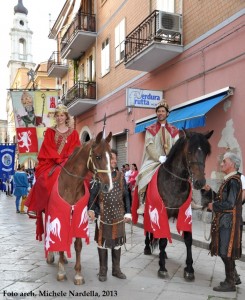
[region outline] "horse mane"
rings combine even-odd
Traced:
[[[165,165],[168,165],[174,158],[174,157],[180,153],[185,145],[186,141],[186,138],[184,137],[180,137],[172,147],[170,150],[169,155],[168,153],[167,159],[165,163]]]
[[[205,135],[205,134],[194,132],[189,132],[185,135],[180,137],[172,147],[169,152],[167,161],[166,161],[165,165],[167,165],[172,161],[175,156],[182,152],[187,142],[189,142],[188,149],[188,151],[192,153],[193,155],[200,146],[203,152],[206,156],[210,155],[211,151],[211,147],[209,142]]]
[[[190,132],[189,143],[189,149],[192,153],[195,152],[198,147],[201,147],[202,150],[206,156],[210,155],[211,153],[211,146],[207,139],[205,134],[194,132]]]

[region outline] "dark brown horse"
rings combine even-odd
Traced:
[[[214,132],[212,131],[206,134],[184,131],[184,136],[180,137],[179,139],[172,148],[165,163],[160,166],[157,181],[158,191],[167,210],[167,217],[177,218],[179,213],[180,208],[189,196],[191,187],[192,188],[200,190],[204,186],[206,181],[205,176],[205,165],[206,157],[211,153],[211,148],[208,140]],[[191,248],[192,244],[192,233],[188,231],[183,231],[184,241],[187,249],[186,266],[184,270],[184,277],[188,280],[194,280],[194,274],[192,254]],[[167,245],[167,238],[159,238],[159,245],[160,252],[159,257],[159,264],[158,277],[165,278],[169,275],[165,265],[166,254],[165,249]],[[146,241],[146,246],[145,251],[150,249],[149,238]]]
[[[110,167],[110,147],[109,143],[111,139],[112,133],[109,134],[106,139],[102,138],[103,134],[101,131],[96,138],[75,149],[73,153],[61,169],[58,179],[58,193],[60,197],[68,203],[71,211],[71,218],[73,218],[73,212],[75,212],[75,207],[78,202],[84,195],[86,190],[85,189],[84,180],[90,171],[94,176],[94,180],[101,182],[101,188],[103,192],[109,192],[112,187],[112,181]],[[78,285],[83,284],[84,280],[81,271],[81,262],[80,258],[82,247],[82,239],[76,237],[75,240],[74,245],[76,253],[76,258],[74,283]],[[60,229],[60,225],[55,224],[56,228],[53,228],[49,222],[47,227],[47,215],[46,218],[46,232],[45,245],[51,245],[55,233],[56,237],[59,229]],[[66,274],[64,266],[66,259],[63,251],[58,250],[60,255],[59,256],[57,280],[62,281],[66,278]],[[47,261],[50,263],[53,258],[53,253],[49,252]],[[88,220],[87,215],[83,214],[83,219],[86,223]],[[47,241],[47,232],[52,234]],[[52,190],[50,201],[52,203],[52,193],[54,193],[54,189]],[[87,203],[86,202],[86,207],[85,212],[87,208]],[[49,216],[49,208],[47,214]]]

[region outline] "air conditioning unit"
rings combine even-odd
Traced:
[[[182,33],[182,17],[180,14],[170,13],[169,12],[159,11],[158,15],[156,17],[156,34],[161,35],[159,34],[171,35],[175,33]]]

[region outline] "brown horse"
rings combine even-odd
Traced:
[[[49,247],[54,244],[54,238],[59,237],[58,242],[61,237],[61,232],[63,229],[60,220],[62,217],[63,212],[61,211],[61,217],[55,215],[55,208],[53,209],[55,218],[51,218],[50,213],[52,210],[52,198],[60,197],[64,201],[57,205],[56,206],[58,211],[62,205],[67,206],[69,211],[70,225],[76,217],[76,209],[81,202],[84,207],[82,214],[78,215],[85,225],[88,234],[88,228],[87,205],[88,198],[83,200],[87,203],[82,203],[83,199],[81,199],[86,193],[88,196],[88,189],[85,185],[85,179],[90,171],[94,176],[93,180],[101,181],[101,188],[103,192],[109,192],[112,187],[112,181],[110,167],[110,147],[109,143],[112,135],[111,133],[104,139],[101,131],[96,138],[75,149],[73,153],[61,169],[57,182],[57,190],[54,185],[50,198],[48,209],[45,214],[46,222],[45,248],[48,254],[47,262],[52,262],[53,256],[53,252],[49,252]],[[74,283],[77,285],[83,284],[84,280],[81,271],[81,261],[80,257],[82,248],[82,242],[81,237],[74,236],[74,231],[72,231],[73,235],[69,237],[70,241],[75,237],[74,245],[76,253],[76,258]],[[57,278],[58,281],[62,281],[66,278],[66,274],[64,266],[66,259],[64,255],[64,247],[59,249],[51,250],[52,251],[59,251],[58,271]]]
[[[192,187],[199,190],[204,186],[206,181],[205,176],[205,165],[206,157],[211,153],[211,147],[208,140],[214,132],[212,131],[206,134],[184,131],[184,136],[180,137],[171,150],[165,163],[160,166],[157,176],[157,180],[156,182],[160,198],[160,202],[163,201],[166,211],[166,217],[178,218],[181,206],[186,203],[187,204],[186,200],[190,194]],[[192,244],[192,235],[191,231],[183,230],[184,241],[187,249],[186,266],[184,270],[184,278],[187,280],[194,280],[194,274],[192,254],[191,248]],[[167,238],[162,236],[162,231],[157,238],[159,238],[159,247],[160,251],[159,258],[159,266],[158,275],[160,278],[164,278],[168,277],[168,272],[165,266],[165,262],[166,254],[165,249],[167,245]],[[165,218],[162,211],[155,209],[153,210],[153,206],[149,206],[152,215],[149,218],[150,228],[144,228],[154,236],[155,232],[151,228],[154,222],[157,226],[160,222],[160,218]],[[145,243],[145,254],[149,254],[150,250],[150,242],[149,235],[148,233]],[[151,193],[146,200],[146,208],[148,204],[154,196]],[[190,208],[190,204],[185,210],[185,216],[189,218]],[[145,215],[148,212],[145,208]],[[144,217],[146,222],[147,215]]]

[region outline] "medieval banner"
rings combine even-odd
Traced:
[[[58,91],[46,91],[40,90],[30,91],[24,90],[22,91],[11,91],[11,95],[13,107],[17,136],[19,155],[19,163],[21,164],[30,158],[36,161],[38,152],[41,146],[46,128],[54,125],[54,118],[53,118],[58,99]]]
[[[3,181],[4,178],[9,178],[9,176],[14,174],[15,156],[15,148],[16,148],[15,144],[0,144],[0,177]]]
[[[36,128],[29,128],[23,127],[25,128],[16,128],[17,135],[18,147],[19,153],[34,153],[38,152],[38,143],[37,139]]]

